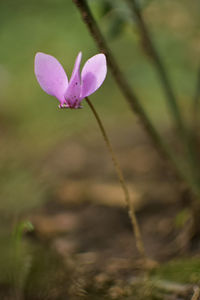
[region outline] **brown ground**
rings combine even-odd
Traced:
[[[191,290],[184,287],[169,293],[157,293],[149,282],[142,268],[141,261],[136,249],[131,226],[124,203],[123,195],[119,186],[111,163],[100,137],[85,135],[78,139],[69,141],[60,145],[41,162],[41,175],[44,181],[49,181],[53,184],[49,190],[50,196],[44,207],[30,214],[29,218],[34,225],[35,231],[29,238],[31,244],[37,245],[32,252],[32,265],[27,281],[23,298],[28,300],[103,299],[190,299]],[[125,132],[120,130],[117,136],[112,136],[113,143],[126,178],[136,210],[143,237],[147,255],[159,263],[178,256],[184,248],[184,236],[181,230],[176,228],[175,223],[176,217],[185,203],[184,194],[178,186],[174,177],[167,169],[166,165],[160,160],[141,130],[131,128]]]

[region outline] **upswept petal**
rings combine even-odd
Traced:
[[[85,64],[84,66],[81,74],[82,84],[81,98],[84,98],[90,95],[96,91],[102,84],[105,79],[107,71],[106,60],[106,58],[104,54],[97,54],[89,59]]]
[[[81,84],[80,67],[82,57],[82,53],[80,52],[77,57],[75,63],[71,78],[67,89],[65,95],[65,99],[67,103],[70,107],[78,107],[80,103]]]
[[[56,58],[50,55],[45,54],[40,52],[38,52],[35,57],[35,74],[38,81],[42,89],[47,93],[51,95],[56,97],[60,102],[62,105],[65,101],[64,94],[66,92],[68,85],[68,79],[66,74],[62,66]]]

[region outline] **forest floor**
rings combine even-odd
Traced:
[[[26,218],[30,220],[34,226],[34,231],[24,237],[29,260],[26,277],[20,288],[15,288],[15,295],[21,300],[40,300],[109,299],[149,299],[184,300],[192,298],[193,292],[200,282],[200,258],[199,254],[200,246],[198,242],[192,247],[188,247],[187,230],[190,221],[187,214],[187,208],[189,197],[185,188],[179,184],[164,162],[160,159],[142,131],[138,128],[130,128],[125,135],[124,130],[119,130],[117,135],[110,135],[115,149],[126,178],[141,229],[147,256],[156,262],[146,269],[137,251],[131,225],[124,202],[123,194],[119,185],[107,152],[99,137],[87,135],[79,137],[79,141],[72,139],[59,145],[41,161],[40,168],[42,180],[52,182],[47,201],[43,206],[29,213]],[[11,288],[4,284],[0,288],[0,299],[15,299]]]

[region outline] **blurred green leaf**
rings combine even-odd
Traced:
[[[152,275],[156,276],[157,278],[162,279],[183,283],[198,283],[199,285],[200,271],[200,260],[197,256],[193,258],[186,258],[174,260],[165,263],[160,266],[155,270],[152,271]]]
[[[30,232],[34,230],[34,228],[33,224],[29,221],[20,221],[22,222],[18,222],[20,223],[16,225],[13,233],[13,239],[15,243],[20,243],[22,240],[23,234],[26,232]]]
[[[119,35],[123,33],[123,30],[125,25],[125,21],[122,19],[118,17],[114,18],[110,23],[110,26],[108,30],[108,37],[109,37],[113,39],[118,37]]]
[[[178,228],[182,228],[191,217],[191,213],[189,209],[185,209],[181,210],[176,216],[175,221],[175,226]]]

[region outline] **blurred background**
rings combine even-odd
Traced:
[[[97,135],[101,139],[93,117],[85,104],[83,110],[68,110],[60,111],[57,107],[57,100],[45,94],[40,88],[35,78],[33,70],[34,56],[39,51],[53,55],[61,62],[70,76],[77,53],[81,50],[83,54],[83,63],[98,52],[94,43],[81,19],[78,11],[70,0],[36,0],[32,1],[14,0],[3,0],[0,4],[0,108],[1,139],[0,156],[1,160],[0,175],[0,209],[3,214],[7,215],[19,213],[41,204],[47,196],[46,189],[49,185],[48,181],[41,181],[40,174],[43,172],[41,162],[45,160],[52,151],[56,151],[57,147],[71,137],[78,141],[89,136]],[[170,1],[144,0],[142,3],[146,21],[149,25],[158,49],[168,69],[179,99],[182,110],[189,115],[192,105],[199,63],[200,46],[199,31],[199,1]],[[101,0],[92,0],[90,5],[110,45],[130,83],[134,87],[146,109],[157,128],[170,127],[171,123],[160,84],[149,59],[145,55],[139,43],[139,37],[133,21],[124,2],[119,0],[114,1],[112,9],[106,12],[106,6],[108,2]],[[109,72],[107,78],[99,91],[90,98],[104,121],[108,131],[120,130],[126,134],[126,129],[134,127],[135,117],[133,116],[113,80]]]
[[[79,51],[83,52],[82,67],[86,60],[98,52],[96,46],[72,1],[68,0],[0,0],[0,173],[0,231],[4,239],[19,219],[32,215],[47,203],[56,199],[77,203],[85,197],[114,206],[119,197],[117,182],[111,163],[93,116],[84,102],[82,110],[59,110],[57,100],[43,92],[37,82],[34,73],[34,55],[40,51],[54,56],[61,62],[70,78],[75,59]],[[179,101],[181,109],[187,122],[192,122],[194,110],[194,98],[200,59],[200,2],[183,0],[141,0],[140,2],[146,22],[149,27],[158,50],[168,71]],[[137,119],[132,113],[109,72],[103,86],[90,99],[99,113],[107,129],[120,160],[126,177],[131,188],[136,202],[146,197],[163,199],[171,188],[171,181],[160,175],[167,172],[151,146]],[[165,103],[165,98],[158,78],[150,59],[144,53],[136,26],[124,1],[90,0],[89,3],[101,29],[104,34],[126,77],[137,93],[140,100],[159,132],[171,141],[174,126]],[[173,189],[167,200],[171,201],[177,196]],[[160,191],[158,185],[158,177],[165,187]],[[95,188],[89,192],[88,191],[94,184]],[[158,192],[155,197],[155,185]]]

